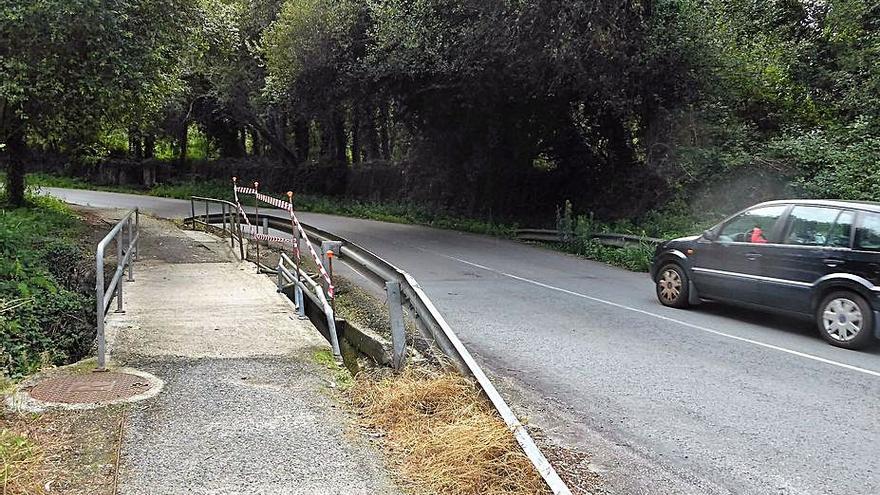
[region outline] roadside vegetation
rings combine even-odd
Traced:
[[[513,237],[517,225],[500,224],[478,219],[450,215],[436,212],[427,207],[404,203],[388,203],[340,198],[310,194],[296,194],[295,201],[296,210],[337,215],[396,223],[425,225],[436,228],[507,237]],[[129,186],[103,185],[94,184],[79,178],[61,176],[43,173],[28,174],[28,182],[34,186],[40,186],[109,191],[189,200],[191,196],[198,196],[229,200],[234,200],[230,181],[211,180],[207,181],[183,181],[166,184],[160,184],[150,188],[140,188]],[[286,197],[286,191],[274,191],[267,188],[264,192],[282,198]],[[243,200],[247,204],[252,204],[253,198]]]
[[[29,198],[29,205],[19,208],[0,207],[0,375],[12,379],[33,373],[46,365],[64,364],[77,360],[87,354],[94,340],[95,322],[93,287],[94,279],[90,256],[78,243],[87,229],[73,212],[56,199],[35,196]]]
[[[505,425],[472,382],[456,374],[411,367],[399,374],[383,371],[364,372],[358,375],[349,395],[365,425],[381,437],[391,459],[400,472],[399,481],[414,492],[442,495],[529,495],[549,493],[548,489]]]

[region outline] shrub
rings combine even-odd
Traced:
[[[75,216],[58,201],[47,198],[34,198],[32,207],[13,209],[0,209],[0,374],[15,377],[31,373],[44,364],[63,364],[82,357],[90,350],[95,331],[94,297],[90,294],[89,281],[94,282],[87,268],[89,257],[74,242],[82,229]]]

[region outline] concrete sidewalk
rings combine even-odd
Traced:
[[[257,275],[252,264],[238,262],[230,249],[216,238],[202,233],[181,231],[168,222],[141,217],[141,261],[135,265],[135,282],[125,285],[126,314],[110,314],[107,325],[108,345],[114,363],[140,368],[159,376],[167,385],[157,398],[133,405],[126,420],[119,473],[120,495],[214,494],[398,494],[385,471],[382,457],[357,429],[339,403],[332,373],[315,361],[315,354],[329,347],[309,321],[301,321],[266,276]]]

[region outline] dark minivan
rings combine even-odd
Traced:
[[[821,336],[833,345],[851,349],[865,348],[880,337],[880,203],[819,200],[788,200],[762,203],[740,212],[700,235],[667,241],[657,248],[651,270],[659,301],[666,306],[682,308],[707,300],[724,301],[810,316],[815,320]]]

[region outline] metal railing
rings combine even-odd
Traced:
[[[230,244],[233,249],[235,249],[235,244],[238,240],[240,258],[245,260],[245,246],[243,240],[241,225],[236,205],[228,201],[210,198],[195,196],[191,196],[191,211],[192,215],[189,219],[193,230],[197,224],[203,225],[206,230],[213,227],[211,220],[215,220],[215,223],[222,225],[222,231],[229,234]],[[210,205],[220,205],[220,221],[216,222],[217,213],[210,213]],[[204,203],[204,215],[196,216],[196,201]]]
[[[314,297],[313,302],[323,310],[328,328],[329,337],[333,353],[335,358],[341,359],[341,354],[336,327],[336,321],[333,307],[326,298],[323,288],[303,271],[299,267],[287,254],[281,253],[277,267],[277,284],[279,293],[289,287],[294,286],[294,302],[300,318],[305,318],[305,302],[304,297]]]
[[[104,325],[107,310],[115,296],[117,304],[116,312],[123,312],[124,304],[123,300],[124,272],[128,268],[128,282],[134,282],[133,269],[133,263],[137,260],[139,235],[139,210],[135,208],[127,213],[98,244],[96,252],[96,292],[98,361],[97,366],[98,370],[106,370],[106,343]],[[116,246],[116,254],[117,266],[109,286],[105,287],[104,266],[105,251],[108,245],[115,240]],[[127,243],[125,234],[128,230]]]
[[[419,331],[425,338],[431,340],[461,373],[473,377],[513,434],[527,456],[555,495],[570,495],[570,490],[534,442],[525,426],[520,421],[484,372],[425,293],[414,277],[370,251],[346,239],[316,227],[301,223],[307,234],[319,241],[334,241],[342,243],[341,259],[366,278],[384,288],[389,281],[400,284],[402,305],[408,307]],[[283,217],[270,214],[247,213],[251,223],[283,232],[290,230],[290,221],[286,213]],[[218,215],[205,214],[205,222],[217,223]],[[286,274],[280,275],[291,282],[295,278],[289,269]],[[336,335],[333,327],[330,332],[331,338]],[[311,297],[309,292],[303,291],[304,295]],[[298,307],[306,305],[304,299]],[[291,264],[288,257],[285,264]]]
[[[607,233],[593,233],[588,237],[604,245],[618,247],[625,247],[643,245],[657,245],[663,242],[663,239],[639,236],[629,234]],[[560,231],[551,229],[520,229],[516,231],[515,236],[518,240],[557,243],[561,243],[566,242],[565,236]]]

